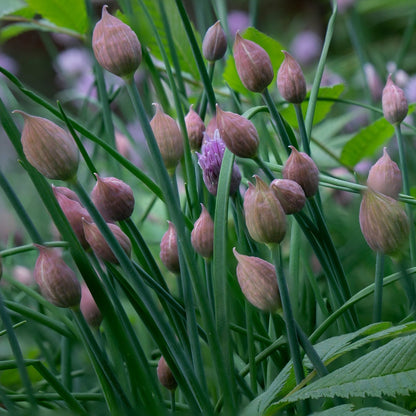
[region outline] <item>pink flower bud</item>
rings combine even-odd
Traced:
[[[179,273],[180,271],[179,255],[178,251],[177,236],[176,228],[172,222],[168,221],[168,229],[162,238],[160,245],[160,258],[163,263],[167,269],[174,273]]]
[[[224,55],[226,51],[227,47],[227,42],[225,34],[223,30],[219,21],[218,21],[208,29],[204,37],[202,45],[202,49],[203,55],[207,60],[212,62],[221,59]]]
[[[177,383],[172,372],[168,366],[163,356],[162,355],[158,363],[157,370],[157,374],[160,384],[169,390],[175,390],[177,387]]]
[[[213,253],[214,223],[209,213],[206,209],[203,204],[201,204],[202,210],[200,216],[194,225],[191,235],[191,242],[193,247],[197,253],[206,258],[210,258]]]
[[[142,58],[141,45],[134,31],[127,25],[117,18],[109,14],[107,10],[107,5],[103,5],[101,20],[97,22],[93,32],[92,43],[94,54],[99,64],[108,71],[120,77],[132,77],[139,66]]]
[[[206,128],[206,134],[211,138],[213,138],[215,133],[215,132],[218,128],[216,117],[216,115],[214,115],[208,123],[207,127]]]
[[[402,122],[407,115],[408,109],[408,104],[403,90],[394,84],[391,78],[391,73],[388,77],[387,82],[383,90],[382,97],[382,105],[384,116],[388,122],[394,125]]]
[[[101,178],[98,174],[95,174],[97,181],[91,193],[91,198],[97,209],[106,221],[111,222],[124,220],[130,217],[134,208],[134,196],[131,187],[121,180],[114,177]]]
[[[298,104],[302,103],[306,96],[306,82],[301,67],[293,57],[287,52],[283,51],[285,58],[279,69],[277,77],[277,86],[282,97],[287,101],[291,103]]]
[[[90,291],[84,282],[81,286],[81,297],[80,308],[83,315],[86,321],[91,327],[98,328],[101,323],[103,318],[101,312],[98,307]]]
[[[304,206],[306,201],[306,197],[304,192],[301,186],[296,182],[292,180],[288,179],[275,179],[270,183],[270,188],[281,204],[283,209],[286,214],[293,214],[297,212],[301,211]]]
[[[201,146],[203,138],[203,134],[205,130],[205,126],[203,121],[199,115],[199,114],[194,111],[192,104],[188,113],[185,118],[185,122],[189,141],[191,150],[199,150]]]
[[[79,305],[81,297],[81,286],[74,272],[64,261],[55,249],[46,247],[39,245],[35,245],[39,251],[39,255],[35,265],[34,274],[35,279],[39,287],[41,292],[46,299],[56,306],[63,308],[75,307]]]
[[[220,135],[229,150],[237,156],[245,158],[251,158],[256,156],[259,144],[259,139],[257,131],[254,125],[251,121],[240,115],[230,112],[223,111],[217,104],[216,107],[217,110],[216,115],[216,119]]]

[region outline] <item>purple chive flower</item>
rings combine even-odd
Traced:
[[[201,148],[201,153],[197,153],[198,157],[198,162],[203,172],[203,180],[209,192],[216,197],[217,193],[218,183],[222,161],[226,146],[219,134],[219,130],[217,128],[212,139],[205,133],[202,147]],[[238,167],[234,162],[230,186],[230,195],[235,194],[238,189],[241,179],[241,175]]]
[[[411,76],[408,81],[404,91],[407,99],[410,103],[412,103],[416,102],[416,76]]]
[[[231,10],[228,14],[227,20],[230,34],[233,39],[238,31],[242,32],[249,27],[250,23],[250,18],[247,12],[240,10]]]
[[[310,30],[305,30],[296,35],[291,44],[291,52],[295,59],[302,65],[308,65],[313,63],[317,61],[320,55],[322,47],[322,40],[320,36],[315,32]]]

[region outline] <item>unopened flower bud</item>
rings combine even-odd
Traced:
[[[409,222],[405,211],[400,203],[394,199],[368,188],[363,197],[360,207],[359,219],[361,230],[367,243],[374,251],[383,253],[389,255],[397,255],[406,243],[409,233]]]
[[[229,150],[237,156],[245,158],[251,158],[256,156],[259,144],[259,139],[257,131],[253,123],[244,117],[235,113],[223,111],[217,104],[216,107],[216,119],[220,135]]]
[[[175,390],[177,386],[177,383],[172,372],[168,366],[163,356],[162,355],[158,363],[157,370],[157,374],[160,384],[169,390]]]
[[[375,191],[391,197],[397,199],[402,186],[402,176],[398,165],[393,161],[392,161],[387,152],[386,147],[383,150],[383,155],[371,168],[368,175],[367,184],[370,187]]]
[[[54,194],[58,193],[62,194],[68,198],[81,204],[81,202],[78,197],[76,193],[70,189],[66,187],[62,186],[56,186],[52,185],[53,190]]]
[[[191,242],[193,247],[197,253],[206,258],[210,258],[213,253],[214,223],[209,213],[201,203],[202,210],[200,216],[194,225],[191,235]]]
[[[63,308],[75,307],[79,305],[81,297],[81,286],[74,272],[64,261],[55,249],[46,247],[39,245],[35,245],[39,251],[39,255],[35,265],[34,274],[35,279],[39,287],[41,292],[46,299],[56,306]]]
[[[156,112],[150,123],[162,157],[167,170],[174,170],[183,155],[183,142],[182,135],[176,122],[173,118],[163,112],[162,107],[158,104],[154,104],[156,107]]]
[[[233,252],[238,262],[236,272],[238,281],[241,289],[247,300],[253,305],[265,312],[274,312],[281,307],[281,304],[275,268],[272,264],[258,257],[248,256],[240,254],[233,247]]]
[[[233,48],[233,53],[237,72],[244,86],[249,90],[253,92],[261,92],[266,89],[273,79],[274,73],[270,58],[267,52],[258,44],[252,41],[242,38],[238,31],[237,31]]]
[[[252,238],[256,241],[267,244],[271,243],[275,243],[279,244],[283,239],[285,235],[287,226],[286,223],[286,217],[282,207],[279,201],[265,182],[255,175],[256,181],[255,187],[249,181],[249,187],[244,196],[244,209],[247,228]]]
[[[68,197],[61,191],[54,187],[53,186],[53,191],[56,198],[64,214],[72,228],[76,236],[84,249],[88,247],[88,243],[85,237],[83,223],[82,218],[87,218],[85,219],[90,220],[90,216],[88,212],[79,202]]]
[[[91,198],[97,209],[106,221],[111,222],[119,221],[127,219],[131,216],[134,208],[134,196],[131,187],[121,180],[114,177],[101,178],[98,174],[95,174],[97,181],[91,193]]]
[[[282,97],[287,101],[294,104],[298,104],[302,103],[306,96],[306,84],[302,69],[298,63],[287,51],[283,51],[285,57],[279,69],[277,77],[277,83],[278,89]]]
[[[103,319],[102,314],[97,305],[90,291],[84,282],[81,286],[81,296],[80,309],[86,321],[91,327],[95,328],[99,327]]]
[[[120,77],[132,77],[139,66],[142,58],[141,45],[134,31],[126,24],[117,18],[108,13],[106,5],[103,5],[101,20],[97,22],[93,32],[92,43],[94,54],[99,64],[108,71]]]
[[[382,97],[382,105],[384,116],[388,122],[394,125],[402,122],[407,115],[408,109],[408,104],[405,95],[404,91],[396,85],[392,80],[390,74],[388,78],[387,82],[383,90]]]
[[[298,183],[302,188],[307,198],[315,195],[318,189],[319,181],[319,171],[315,163],[310,156],[303,152],[299,152],[294,146],[289,146],[292,151],[283,168],[282,174],[283,178],[292,180]]]
[[[227,46],[227,40],[223,28],[218,20],[215,24],[208,28],[203,40],[202,47],[203,56],[209,61],[213,62],[218,60],[222,58],[226,52]]]
[[[64,180],[69,180],[74,178],[78,169],[79,157],[78,149],[72,137],[63,129],[51,121],[44,118],[32,116],[20,111],[16,110],[14,112],[22,115],[24,119],[24,125],[21,138],[24,153],[28,161],[32,165],[42,174],[49,179]]]
[[[179,273],[180,271],[179,255],[178,251],[177,236],[176,228],[172,222],[168,221],[168,229],[161,239],[160,248],[160,258],[161,260],[168,270],[174,273]]]
[[[205,130],[205,126],[203,121],[199,115],[193,108],[192,104],[188,113],[185,117],[185,122],[190,146],[191,150],[199,150],[201,146],[203,138],[203,134]]]
[[[219,176],[221,168],[223,157],[225,150],[225,145],[219,134],[219,130],[216,130],[212,139],[205,134],[204,143],[201,148],[201,154],[198,154],[198,162],[203,172],[203,180],[208,190],[212,195],[216,196],[218,187]],[[234,161],[230,184],[230,195],[234,195],[238,190],[241,180],[241,173],[236,163]]]
[[[119,262],[109,245],[96,224],[83,219],[83,222],[85,237],[96,256],[102,260],[115,264],[119,264]],[[116,225],[108,222],[107,225],[126,254],[130,257],[131,253],[131,243],[127,235]]]
[[[275,179],[270,183],[270,188],[279,201],[283,209],[286,214],[293,214],[297,212],[301,211],[304,206],[306,201],[306,197],[304,192],[301,186],[296,182],[292,180],[288,179]]]
[[[207,135],[211,138],[213,138],[215,133],[215,132],[218,128],[216,117],[216,115],[214,115],[208,123],[205,131]]]

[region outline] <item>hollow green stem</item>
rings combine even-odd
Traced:
[[[385,257],[383,253],[377,251],[376,256],[375,281],[374,297],[373,312],[373,322],[381,322],[382,310],[383,286],[384,264],[384,259]]]
[[[308,136],[306,131],[304,119],[301,106],[300,104],[294,104],[294,106],[298,123],[301,140],[304,152],[308,154],[310,156],[311,154],[309,140]]]
[[[208,100],[206,92],[205,93],[205,89],[202,94],[202,99],[199,114],[202,120],[204,120],[206,115],[207,106]],[[215,66],[215,62],[209,62],[208,67],[208,74],[210,82],[212,82]]]

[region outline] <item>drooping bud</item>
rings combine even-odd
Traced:
[[[268,312],[274,312],[281,307],[280,296],[277,282],[277,278],[274,265],[258,257],[248,256],[240,254],[233,247],[233,252],[238,262],[236,272],[238,281],[241,289],[247,300],[253,305],[263,311]]]
[[[235,113],[223,111],[217,104],[216,107],[216,119],[220,135],[229,150],[237,156],[245,158],[251,158],[256,156],[259,144],[259,139],[257,131],[253,123],[244,117]]]
[[[197,112],[196,114],[195,110],[193,110],[192,104],[188,113],[185,117],[185,123],[191,150],[199,150],[201,146],[203,138],[203,134],[205,130],[205,126],[203,121]]]
[[[91,327],[95,328],[99,327],[103,319],[102,314],[97,305],[90,291],[84,282],[81,286],[81,296],[80,309],[86,321]]]
[[[408,109],[408,104],[405,95],[404,91],[396,85],[392,80],[390,74],[388,78],[387,82],[383,90],[382,97],[382,105],[384,116],[388,122],[394,125],[402,122],[407,115]]]
[[[401,204],[394,199],[368,188],[363,197],[360,207],[359,220],[362,233],[369,246],[375,251],[381,252],[388,255],[398,255],[408,239],[409,231],[409,223],[408,218]]]
[[[310,156],[303,152],[299,152],[294,146],[289,146],[292,151],[283,168],[282,174],[283,178],[292,180],[298,183],[302,188],[307,198],[315,195],[318,189],[319,181],[319,171],[315,163]]]
[[[75,307],[79,305],[81,297],[81,286],[74,272],[64,261],[55,249],[46,247],[39,245],[35,245],[39,251],[39,255],[34,268],[34,276],[42,294],[46,299],[56,306],[63,308]]]
[[[274,243],[279,244],[283,239],[285,235],[287,226],[286,223],[286,217],[282,207],[279,201],[265,182],[255,175],[256,181],[255,187],[250,182],[249,187],[244,196],[244,211],[247,228],[252,238],[256,241],[267,244]]]
[[[83,223],[82,218],[86,218],[90,222],[91,218],[87,210],[77,201],[66,196],[65,193],[53,186],[53,191],[56,198],[64,214],[72,228],[83,248],[88,248],[88,243],[85,237]]]
[[[242,38],[238,31],[234,43],[233,52],[236,68],[239,76],[244,86],[249,90],[253,92],[262,92],[273,81],[274,73],[270,58],[267,52],[259,45],[252,41]]]
[[[176,228],[172,222],[168,221],[168,229],[161,239],[160,248],[160,258],[161,260],[168,270],[174,273],[179,273],[180,271],[179,255],[178,251],[177,236]]]
[[[225,145],[220,136],[218,130],[216,130],[212,139],[205,133],[204,140],[201,150],[201,154],[198,154],[198,162],[203,172],[203,180],[209,192],[215,196],[217,195],[218,183],[223,157],[225,150]],[[234,195],[238,190],[241,180],[241,173],[236,163],[234,162],[230,184],[230,195]]]
[[[111,222],[124,220],[130,217],[134,208],[134,197],[133,192],[130,186],[121,180],[114,177],[101,178],[98,174],[95,174],[97,181],[91,193],[91,198],[97,209],[106,221]]]
[[[103,5],[101,20],[97,22],[93,32],[92,43],[94,54],[99,64],[108,71],[118,76],[127,78],[132,76],[139,66],[142,58],[141,45],[134,31],[127,25],[117,18],[108,13],[107,9],[107,5]]]
[[[282,97],[287,101],[294,104],[298,104],[302,103],[306,96],[306,84],[302,69],[296,60],[286,51],[281,51],[284,53],[285,57],[279,69],[277,77],[277,83],[278,89]]]
[[[227,42],[225,34],[223,29],[221,25],[219,20],[215,24],[208,28],[203,40],[202,46],[202,50],[204,58],[211,62],[217,61],[223,57],[226,51],[227,47]]]
[[[209,213],[206,209],[203,204],[201,204],[202,210],[200,216],[196,222],[195,221],[194,227],[191,233],[191,242],[193,247],[197,253],[206,258],[210,258],[213,253],[214,223]]]
[[[393,161],[392,161],[387,152],[386,147],[383,150],[383,155],[371,168],[368,175],[367,184],[370,187],[375,191],[391,197],[397,199],[402,186],[402,176],[398,165]]]
[[[175,390],[177,386],[177,383],[172,372],[168,366],[163,356],[162,355],[158,363],[157,370],[157,374],[160,384],[169,390]]]
[[[162,107],[158,104],[154,104],[156,107],[156,112],[150,123],[162,157],[167,170],[174,170],[183,155],[183,142],[182,135],[176,122],[173,118],[163,112]]]
[[[24,119],[24,125],[21,138],[24,153],[28,161],[32,165],[42,174],[49,179],[64,180],[69,180],[75,177],[78,168],[79,158],[79,154],[78,149],[73,139],[67,132],[57,125],[49,120],[40,117],[32,116],[20,111],[16,110],[12,113],[18,113],[22,115]]]
[[[83,219],[83,222],[85,237],[90,246],[96,255],[100,259],[117,265],[119,262],[109,245],[96,224]],[[130,257],[131,251],[131,243],[127,235],[116,225],[108,222],[107,225],[110,229],[126,254]]]
[[[296,182],[292,180],[288,179],[275,179],[270,183],[270,188],[279,201],[283,209],[286,214],[293,214],[297,212],[301,211],[304,206],[306,201],[306,197],[304,192],[301,186]]]

